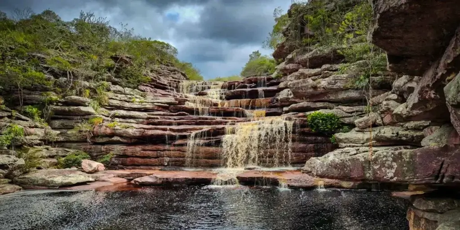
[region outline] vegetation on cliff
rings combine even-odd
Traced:
[[[105,18],[96,17],[95,14],[82,12],[79,17],[71,21],[64,21],[56,14],[49,9],[39,14],[35,14],[25,11],[13,19],[7,17],[5,13],[0,13],[0,85],[4,91],[15,91],[22,95],[24,89],[29,87],[50,88],[55,92],[61,95],[74,95],[90,97],[100,97],[104,86],[103,82],[116,80],[122,86],[135,88],[143,83],[148,83],[151,79],[148,74],[159,65],[174,66],[187,74],[190,79],[201,80],[202,78],[198,71],[189,63],[180,62],[177,58],[177,49],[167,43],[134,35],[132,30],[125,28],[117,29],[109,25]],[[100,92],[90,92],[88,88],[77,84],[83,81],[101,85]],[[70,84],[64,87],[57,87],[55,83],[60,78],[66,78]]]
[[[342,73],[347,73],[355,76],[351,83],[351,87],[358,88],[368,88],[370,76],[375,75],[382,71],[386,70],[386,57],[383,51],[372,44],[366,39],[373,19],[372,7],[367,0],[346,0],[342,1],[322,0],[317,0],[304,3],[293,4],[287,13],[281,15],[281,11],[278,7],[274,13],[276,23],[273,28],[265,44],[268,47],[275,49],[274,56],[279,63],[294,51],[309,48],[306,50],[323,49],[333,47],[338,49],[338,53],[345,57],[345,62],[349,64],[344,64],[341,68]],[[359,68],[351,68],[350,64],[358,61],[363,61]]]
[[[255,51],[249,55],[249,59],[248,61],[243,68],[243,69],[240,75],[243,77],[256,76],[270,75],[271,74],[275,71],[276,64],[274,59],[267,56],[263,56],[259,51]]]

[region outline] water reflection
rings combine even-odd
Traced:
[[[248,229],[362,229],[408,229],[405,213],[407,206],[406,201],[381,193],[371,193],[352,191],[330,190],[326,192],[294,190],[287,192],[275,188],[257,189],[241,186],[230,188],[197,187],[159,188],[148,188],[136,191],[106,192],[85,191],[81,192],[29,192],[13,194],[0,197],[0,230],[13,229],[237,229],[241,230]]]

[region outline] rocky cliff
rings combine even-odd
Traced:
[[[409,210],[408,217],[412,229],[457,229],[460,225],[458,221],[458,206],[453,205],[458,202],[447,197],[458,196],[454,191],[458,189],[460,172],[459,129],[457,104],[459,69],[458,56],[459,45],[458,41],[460,21],[459,12],[455,9],[456,1],[386,1],[374,0],[373,4],[374,24],[371,33],[372,43],[387,52],[388,70],[392,72],[393,79],[387,92],[378,92],[379,88],[371,85],[366,92],[369,96],[368,106],[372,108],[361,117],[357,117],[352,120],[356,128],[346,133],[338,133],[334,135],[339,148],[321,157],[315,157],[307,161],[303,171],[313,176],[346,180],[364,181],[373,183],[422,184],[443,192],[413,198],[414,207]],[[286,61],[286,68],[289,78],[308,71],[300,69],[303,63],[293,63]],[[307,100],[317,100],[313,93],[317,89],[324,89],[321,83],[300,94],[307,94]],[[331,95],[343,94],[338,88],[332,94],[322,95],[323,100]],[[453,206],[444,210],[440,207],[444,201]],[[325,86],[332,88],[338,83],[336,79]],[[302,85],[299,81],[292,85]],[[354,95],[351,90],[346,95]]]

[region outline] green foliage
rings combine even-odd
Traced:
[[[363,1],[362,3],[357,5],[350,11],[345,14],[340,25],[338,29],[339,34],[342,34],[346,40],[350,40],[358,36],[365,36],[370,28],[373,16],[372,11],[372,7],[367,1]]]
[[[275,72],[276,63],[275,60],[266,56],[262,56],[259,51],[255,51],[249,56],[249,60],[244,67],[241,73],[241,77],[256,76],[269,75]]]
[[[189,79],[190,80],[202,81],[203,79],[203,78],[200,73],[199,70],[194,67],[193,67],[192,63],[182,62],[177,62],[177,67],[185,73]]]
[[[58,158],[58,168],[68,168],[75,167],[80,168],[82,160],[86,159],[90,159],[90,157],[87,153],[79,151],[80,152],[72,153],[63,158]]]
[[[28,148],[24,148],[18,151],[18,157],[23,159],[25,163],[22,167],[24,173],[25,172],[26,173],[31,171],[35,169],[41,165],[42,159],[41,161],[40,149]]]
[[[101,117],[95,117],[90,119],[89,118],[88,123],[91,124],[92,126],[96,126],[103,123],[104,119]]]
[[[105,166],[109,166],[111,162],[111,160],[114,156],[114,154],[113,153],[109,153],[109,154],[104,155],[97,160],[97,162],[104,164]]]
[[[345,125],[338,131],[341,133],[347,133],[351,131],[352,129],[350,126],[346,125]]]
[[[116,122],[112,122],[108,124],[107,123],[107,127],[112,128],[112,129],[119,125],[119,123],[115,121]]]
[[[307,118],[308,125],[312,130],[314,132],[322,133],[328,135],[330,135],[334,133],[342,127],[342,125],[338,116],[332,113],[325,113],[317,111],[308,115]]]
[[[278,7],[274,11],[273,15],[275,22],[275,24],[267,39],[264,43],[264,46],[267,47],[274,49],[278,46],[278,44],[282,43],[285,39],[282,33],[284,29],[288,24],[289,22],[289,18],[287,14],[283,14],[283,13],[282,9]]]
[[[92,13],[81,12],[80,16],[70,21],[65,21],[52,11],[47,10],[39,14],[29,12],[14,20],[6,17],[5,13],[0,13],[0,90],[10,91],[14,90],[19,92],[22,107],[22,89],[36,85],[47,87],[51,90],[67,95],[75,93],[98,101],[99,105],[103,105],[108,101],[100,89],[92,94],[85,89],[76,89],[76,82],[85,81],[95,83],[107,80],[107,76],[117,79],[123,87],[137,88],[141,84],[151,81],[150,73],[160,64],[179,67],[192,79],[202,79],[198,71],[189,63],[180,62],[177,58],[177,49],[167,43],[133,35],[133,31],[128,29],[123,24],[121,30],[110,26],[105,18],[97,17]],[[53,78],[47,77],[44,73],[52,75],[55,79],[63,77],[69,80],[68,86],[58,86],[63,88],[51,88],[54,82]],[[112,57],[126,57],[126,59],[117,59]]]
[[[101,107],[100,103],[99,102],[95,100],[91,100],[90,103],[90,105],[97,113]]]
[[[352,43],[359,37],[365,38],[369,30],[373,18],[372,11],[372,7],[367,0],[349,0],[335,1],[332,5],[330,1],[321,0],[315,1],[307,1],[293,5],[291,7],[289,15],[287,14],[281,15],[279,9],[275,10],[275,19],[277,22],[274,27],[266,44],[273,44],[269,46],[274,49],[278,43],[285,41],[287,47],[293,47],[296,49],[305,46],[333,46]]]
[[[109,100],[107,93],[107,92],[109,89],[109,85],[107,82],[103,81],[96,87],[96,95],[94,99],[94,100],[98,102],[99,105],[107,105]]]
[[[41,115],[41,110],[40,112],[39,108],[29,105],[25,107],[24,108],[23,110],[26,116],[32,119],[36,122],[42,122]]]
[[[237,75],[233,75],[235,76],[223,77],[217,77],[209,80],[207,80],[212,82],[215,81],[239,81],[243,79],[243,78]]]
[[[24,131],[23,127],[20,126],[15,124],[11,124],[9,125],[3,129],[2,134],[0,137],[0,147],[5,148],[16,145],[22,141],[24,136]]]
[[[337,141],[335,135],[333,135],[330,139],[331,143],[333,144],[337,144]]]

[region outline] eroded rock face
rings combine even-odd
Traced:
[[[454,34],[455,29],[460,25],[460,12],[457,10],[458,2],[454,0],[440,1],[432,0],[424,1],[410,0],[406,1],[386,0],[374,0],[374,13],[376,21],[372,35],[372,42],[383,49],[388,52],[388,60],[392,71],[404,73],[411,75],[422,75],[425,71],[427,66],[430,66],[443,52]]]
[[[460,172],[460,152],[458,148],[449,146],[417,149],[412,149],[408,146],[403,146],[399,147],[374,147],[370,153],[370,147],[347,148],[339,149],[329,153],[322,157],[316,158],[312,158],[308,160],[303,170],[313,176],[345,180],[373,181],[399,183],[422,184],[454,184],[460,182],[460,178],[458,176]]]
[[[459,98],[460,92],[460,74],[459,74],[444,88],[444,92],[446,97],[447,106],[449,110],[450,114],[450,118],[451,122],[459,134],[460,132],[460,96]]]
[[[312,69],[321,67],[326,64],[337,64],[344,60],[344,56],[339,53],[339,49],[334,47],[329,47],[327,48],[319,48],[312,51],[308,49],[300,49],[295,51],[289,55],[286,59],[286,64],[297,64],[303,67]]]
[[[412,207],[410,207],[407,213],[407,218],[411,229],[436,230],[452,230],[460,228],[460,201],[458,197],[454,198],[455,194],[443,194],[439,192],[431,193],[423,195],[416,195],[411,197]]]

